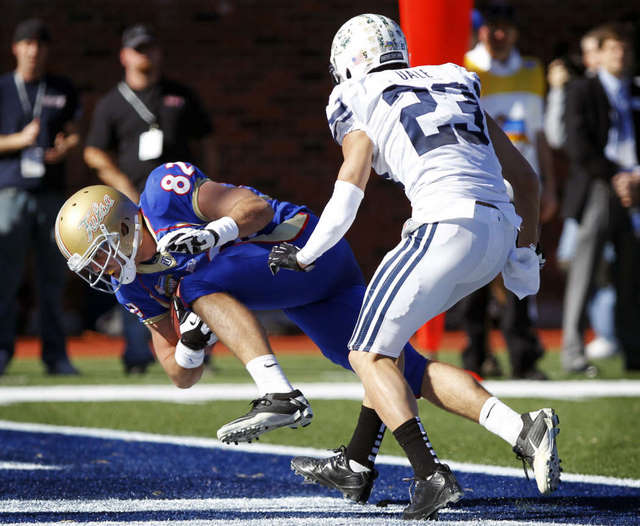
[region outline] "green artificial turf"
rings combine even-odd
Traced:
[[[171,385],[170,381],[159,364],[153,363],[144,375],[125,375],[120,360],[115,358],[97,358],[75,358],[73,362],[82,375],[58,377],[46,375],[42,363],[35,359],[13,360],[4,375],[0,377],[0,386],[59,385],[125,384],[129,385],[162,384]],[[288,354],[278,358],[290,379],[298,382],[357,381],[357,376],[331,363],[319,354],[303,355]],[[213,357],[212,367],[207,367],[201,381],[207,383],[249,383],[252,379],[240,362],[228,353]]]
[[[519,413],[551,405],[559,413],[561,433],[557,439],[565,472],[593,474],[640,479],[640,458],[637,453],[637,438],[640,427],[640,398],[602,398],[579,401],[524,399],[503,399]],[[174,435],[214,437],[219,426],[249,410],[248,401],[178,404],[154,402],[28,403],[0,406],[0,419],[16,421],[131,430]],[[516,467],[520,465],[507,444],[478,425],[447,413],[421,400],[421,414],[432,442],[442,459]],[[116,384],[170,384],[162,370],[156,363],[144,376],[124,376],[119,360],[111,358],[87,358],[74,361],[83,374],[77,377],[46,377],[38,360],[15,360],[0,381],[0,386]],[[355,401],[311,399],[316,418],[310,427],[296,430],[282,429],[263,435],[261,442],[331,449],[348,441],[359,411],[359,403]],[[319,381],[357,381],[354,375],[335,366],[319,355],[281,355],[280,360],[293,383]],[[242,366],[230,355],[222,355],[214,359],[215,369],[207,371],[202,382],[246,382],[251,381]],[[620,358],[600,361],[601,378],[640,378],[637,374],[624,374]],[[554,379],[576,379],[576,375],[567,375],[561,372],[558,353],[547,353],[540,366]],[[403,455],[389,433],[380,449],[383,454]],[[441,360],[459,364],[459,353],[440,353]],[[499,359],[508,371],[507,356],[501,353]]]
[[[77,358],[72,361],[81,372],[81,376],[57,377],[45,375],[42,363],[36,359],[13,360],[4,375],[0,377],[0,386],[54,385],[121,384],[166,384],[170,383],[159,364],[153,364],[144,375],[125,376],[122,365],[118,358]],[[354,374],[328,361],[319,352],[307,354],[277,354],[278,358],[289,378],[297,382],[358,381]],[[227,352],[218,356],[214,356],[213,367],[206,370],[201,382],[216,383],[251,382],[250,377],[238,360]],[[640,380],[640,372],[624,372],[621,356],[615,357],[595,362],[601,371],[597,379],[617,379],[626,378]],[[553,380],[567,380],[584,379],[583,375],[566,373],[562,370],[559,352],[547,352],[539,363],[540,368]],[[445,351],[438,353],[439,360],[461,366],[460,352]],[[509,370],[508,354],[501,352],[496,354],[508,378]]]

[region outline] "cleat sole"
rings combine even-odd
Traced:
[[[439,520],[439,511],[446,508],[451,504],[457,503],[465,495],[461,492],[456,491],[456,492],[450,494],[444,502],[438,506],[436,510],[430,511],[423,513],[414,515],[412,514],[403,514],[403,519],[408,520],[419,520],[423,519],[428,520]]]
[[[373,482],[378,475],[376,474],[368,487],[364,491],[352,492],[349,491],[330,484],[325,481],[317,479],[298,469],[292,464],[290,466],[292,471],[303,478],[303,484],[315,484],[323,486],[329,489],[339,491],[346,500],[365,505],[371,493],[373,486]]]
[[[260,435],[271,430],[288,427],[296,430],[299,426],[306,427],[311,423],[313,416],[312,409],[308,407],[303,411],[298,411],[293,414],[294,421],[290,424],[276,425],[271,425],[257,424],[249,426],[245,428],[240,428],[231,431],[219,439],[224,443],[234,442],[236,445],[240,442],[246,442],[250,443],[254,440],[258,440]]]
[[[545,485],[539,489],[542,494],[548,494],[554,491],[558,488],[560,481],[560,474],[562,470],[555,440],[560,431],[559,426],[559,418],[553,409],[544,410],[546,416],[545,421],[549,429],[548,433],[553,444],[550,454],[544,465],[546,476]]]

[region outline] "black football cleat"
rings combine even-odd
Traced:
[[[525,473],[528,479],[527,464],[533,470],[538,489],[543,495],[556,490],[560,482],[561,467],[555,438],[559,432],[559,419],[553,409],[545,408],[521,415],[523,426],[522,430],[513,449],[518,458],[522,460]]]
[[[297,474],[303,476],[308,483],[317,483],[331,489],[338,489],[346,498],[362,504],[366,503],[370,495],[374,481],[378,475],[377,470],[371,469],[365,472],[354,472],[349,466],[345,446],[341,446],[333,451],[339,454],[328,458],[320,459],[309,457],[294,457],[291,462],[291,469]]]
[[[225,443],[251,442],[265,432],[284,427],[294,428],[307,426],[311,423],[313,412],[308,401],[298,389],[288,393],[270,393],[251,402],[252,408],[247,414],[224,425],[217,432],[218,439]]]
[[[403,510],[403,519],[408,520],[416,520],[420,519],[437,520],[439,510],[445,507],[449,504],[454,503],[461,499],[464,493],[450,469],[446,464],[438,464],[436,471],[425,479],[415,479],[410,494],[410,504]]]

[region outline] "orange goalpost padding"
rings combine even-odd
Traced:
[[[439,349],[441,345],[445,326],[445,311],[424,324],[416,333],[416,338],[415,342],[420,350],[424,350],[430,353],[436,353]]]
[[[471,12],[473,5],[473,0],[399,0],[400,24],[407,38],[412,66],[451,62],[462,65],[465,52],[468,51],[471,27]]]

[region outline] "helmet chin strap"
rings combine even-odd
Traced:
[[[135,259],[139,246],[141,230],[141,225],[139,219],[139,215],[137,213],[134,221],[135,225],[134,237],[132,245],[132,253],[128,257],[119,250],[118,255],[123,259],[124,263],[121,267],[120,275],[118,280],[121,285],[129,284],[135,280],[136,272],[136,266]]]
[[[119,282],[122,286],[130,283],[134,281],[136,274],[136,268],[135,264],[131,259],[127,259],[127,260],[121,269]]]

